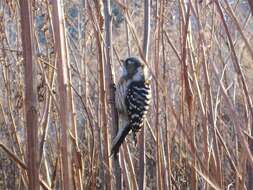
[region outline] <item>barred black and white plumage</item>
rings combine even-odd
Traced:
[[[118,130],[117,135],[114,139],[112,143],[112,148],[111,153],[116,157],[120,147],[127,135],[128,135],[131,130],[133,134],[133,138],[136,144],[135,133],[139,131],[143,125],[148,111],[151,99],[151,93],[150,80],[148,76],[147,69],[145,65],[142,61],[135,57],[130,57],[124,61],[124,65],[123,67],[124,71],[117,85],[115,95],[116,108],[117,108],[122,125]]]

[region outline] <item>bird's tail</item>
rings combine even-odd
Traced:
[[[114,158],[116,158],[119,151],[119,149],[121,145],[124,141],[124,140],[131,129],[132,128],[128,125],[125,126],[125,127],[118,130],[117,135],[113,140],[112,145],[111,151],[111,155],[114,155]]]

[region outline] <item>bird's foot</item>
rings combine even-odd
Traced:
[[[115,91],[116,89],[116,85],[117,84],[113,83],[109,86]]]

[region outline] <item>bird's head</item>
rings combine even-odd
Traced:
[[[123,72],[122,76],[126,79],[131,79],[136,81],[145,80],[147,73],[147,69],[145,63],[140,59],[136,57],[130,57],[122,61],[123,63]]]

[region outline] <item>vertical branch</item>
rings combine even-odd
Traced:
[[[38,113],[36,81],[36,64],[33,63],[34,59],[33,58],[34,54],[33,48],[32,25],[33,27],[31,5],[30,1],[26,0],[20,1],[21,18],[22,38],[23,54],[25,69],[25,115],[26,119],[27,139],[28,177],[29,180],[28,185],[28,189],[39,190],[39,160],[38,131]]]
[[[156,161],[157,159],[156,168],[156,185],[158,189],[162,189],[162,183],[161,164],[161,148],[160,150],[161,142],[160,133],[159,112],[160,106],[159,97],[160,95],[159,90],[159,86],[158,82],[160,73],[159,67],[160,59],[160,32],[161,26],[160,28],[161,16],[161,2],[158,0],[156,2],[156,29],[157,33],[155,37],[155,56],[154,54],[155,60],[154,59],[155,65],[155,75],[157,78],[156,77],[155,94],[155,105],[156,103],[155,112],[155,119],[156,137],[157,141],[156,142]]]
[[[90,16],[93,22],[93,26],[95,33],[97,44],[98,53],[99,71],[99,88],[100,86],[99,98],[101,102],[101,123],[104,140],[103,151],[103,156],[106,168],[105,167],[104,176],[104,183],[106,183],[106,189],[110,189],[112,188],[111,181],[111,166],[109,158],[108,128],[108,124],[107,115],[108,108],[106,104],[106,85],[105,72],[106,66],[105,68],[104,52],[103,45],[102,32],[104,24],[104,22],[103,5],[102,0],[97,0],[95,3],[96,12],[97,16],[97,21],[95,18],[92,11],[90,2],[88,1],[87,0],[87,4]]]
[[[252,14],[253,16],[253,1],[252,0],[248,0],[248,2],[250,6]]]
[[[187,9],[186,16],[185,16],[183,28],[183,33],[182,40],[183,38],[182,47],[182,58],[183,72],[183,76],[185,88],[185,98],[188,105],[189,119],[189,123],[191,130],[190,129],[191,133],[190,134],[192,138],[193,144],[196,148],[195,132],[195,128],[194,128],[192,123],[193,99],[193,93],[191,85],[189,78],[189,71],[187,61],[187,40],[190,15],[190,8],[188,4]],[[192,168],[191,171],[191,189],[197,189],[197,174],[195,170],[195,169]],[[196,167],[196,153],[195,151],[193,157],[194,167]]]
[[[112,131],[112,136],[116,136],[118,129],[118,116],[114,101],[115,99],[115,91],[114,86],[115,88],[114,70],[112,62],[112,49],[113,51],[112,44],[112,18],[111,14],[110,1],[108,0],[104,0],[104,6],[105,26],[105,49],[106,47],[105,54],[105,63],[106,85],[108,90],[109,88],[109,98],[111,105],[111,114],[113,130]],[[121,169],[118,157],[117,158],[113,160],[113,165],[116,181],[116,189],[122,189],[122,180]]]
[[[146,161],[145,154],[146,150],[145,141],[145,126],[144,126],[141,131],[140,138],[139,147],[140,151],[139,158],[139,167],[138,182],[139,190],[141,190],[145,189],[145,169]],[[150,0],[145,0],[144,3],[144,30],[143,47],[143,51],[145,59],[147,62],[148,56],[149,45],[150,27]],[[146,125],[145,123],[144,125]]]
[[[129,171],[132,185],[132,189],[135,190],[139,189],[138,188],[137,180],[136,179],[136,175],[133,164],[130,154],[130,152],[128,146],[129,145],[123,144],[124,157],[126,160],[126,161],[128,164]]]
[[[128,56],[132,55],[131,54],[131,50],[130,48],[131,46],[131,42],[130,41],[131,39],[129,35],[129,29],[127,21],[125,19],[124,25],[125,23],[126,37],[126,41],[128,52]],[[124,2],[127,6],[128,1],[126,0],[124,0]],[[126,11],[125,8],[124,11]]]
[[[83,0],[84,18],[83,20],[84,24],[83,34],[82,38],[83,38],[82,50],[81,73],[82,93],[82,96],[84,100],[84,103],[87,104],[88,88],[88,84],[87,69],[86,52],[87,44],[86,46],[87,37],[86,30],[87,26],[86,19],[87,19],[86,17],[87,5],[86,0]]]
[[[164,169],[163,167],[164,172],[163,176],[164,180],[164,189],[172,189],[171,176],[172,176],[171,167],[171,163],[170,154],[171,150],[170,145],[170,141],[169,122],[169,112],[167,104],[168,104],[167,98],[169,97],[167,88],[164,88],[163,91],[162,95],[164,107],[164,124],[165,128],[163,134],[165,131],[164,140],[164,144],[163,146],[164,154],[163,158],[164,162]],[[166,50],[165,38],[166,34],[164,31],[165,26],[164,22],[164,18],[163,16],[161,22],[161,26],[162,34],[161,32],[162,46],[163,73],[162,77],[163,81],[163,85],[166,86],[167,81],[170,76],[170,73],[167,77],[166,74],[166,67],[167,63],[165,50]],[[165,1],[162,1],[163,10],[161,12],[164,16],[165,12],[165,5],[166,5]]]
[[[61,150],[62,156],[61,154],[62,162],[62,184],[64,190],[69,190],[73,189],[72,173],[71,164],[71,147],[70,136],[68,131],[71,127],[72,118],[71,107],[70,90],[68,70],[68,65],[65,35],[64,30],[64,23],[62,9],[60,2],[60,0],[52,1],[53,9],[53,23],[55,38],[55,50],[57,61],[57,66],[58,70],[57,74],[59,94],[60,108],[60,114],[59,112],[61,127],[62,125],[61,134]]]
[[[148,58],[149,46],[150,30],[150,0],[145,0],[144,3],[144,30],[143,47],[143,51],[146,61]]]
[[[168,117],[167,102],[166,100],[168,96],[167,88],[164,88],[162,92],[162,97],[164,108],[163,107],[164,117],[164,132],[160,133],[162,141],[162,147],[161,145],[162,153],[162,168],[163,188],[166,189],[172,189],[170,177],[171,175],[171,167],[169,155],[170,155],[170,143],[169,139],[168,122]],[[161,64],[163,69],[162,76],[162,82],[165,87],[168,79],[166,76],[166,59],[165,50],[164,29],[164,18],[165,17],[161,16],[161,29],[161,33],[162,53],[162,60]],[[164,15],[165,13],[165,6],[166,4],[164,0],[161,0],[161,8],[160,15]],[[162,134],[166,133],[165,134],[165,135]]]

